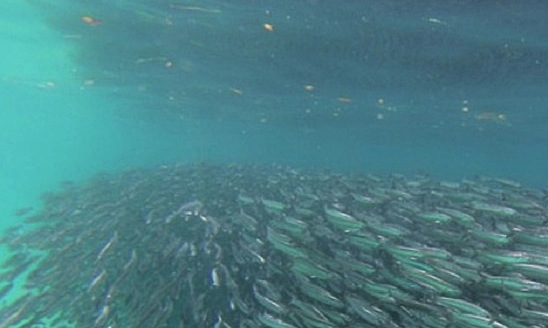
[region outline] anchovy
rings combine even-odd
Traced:
[[[89,292],[93,289],[99,284],[103,281],[106,275],[106,271],[107,270],[103,269],[100,274],[97,275],[92,281],[89,285],[87,291]]]
[[[168,224],[169,223],[176,217],[180,215],[197,215],[203,206],[203,205],[200,201],[196,200],[182,204],[177,210],[176,210],[169,214],[164,220],[164,222]]]
[[[112,237],[104,246],[99,253],[97,257],[96,261],[100,261],[104,256],[109,249],[116,243],[118,239],[118,235],[117,231],[115,231]]]
[[[211,278],[212,284],[214,287],[219,287],[221,284],[221,280],[219,272],[219,269],[216,267],[212,269],[210,274]]]
[[[256,286],[253,287],[253,292],[256,300],[264,307],[268,310],[270,310],[276,313],[281,314],[285,312],[286,310],[284,306],[260,294]]]

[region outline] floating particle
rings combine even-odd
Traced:
[[[350,103],[352,101],[351,98],[345,97],[341,97],[337,98],[338,101],[342,103]]]
[[[37,84],[37,87],[43,89],[52,89],[56,87],[56,83],[53,81],[46,81]]]
[[[82,16],[81,19],[83,22],[91,26],[98,26],[98,25],[102,24],[102,21],[98,19],[91,16]]]
[[[231,88],[231,90],[234,94],[239,95],[243,95],[243,91],[240,89],[235,88]]]
[[[483,113],[476,114],[475,117],[478,120],[484,120],[498,122],[502,122],[507,120],[507,118],[506,114],[493,112],[481,112]]]
[[[93,79],[87,79],[83,81],[83,85],[86,86],[94,86],[95,84],[95,80]]]
[[[426,20],[430,23],[441,25],[446,25],[444,26],[448,25],[447,22],[444,21],[437,18],[431,17],[430,17]]]
[[[221,13],[220,9],[213,8],[209,8],[194,6],[187,6],[176,4],[172,4],[171,3],[170,8],[179,10],[188,11],[192,11],[208,13]]]

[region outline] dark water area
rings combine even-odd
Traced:
[[[269,2],[265,1],[223,2],[118,1],[100,4],[82,1],[65,5],[36,3],[48,25],[74,46],[71,58],[77,66],[75,75],[91,88],[101,89],[116,102],[122,101],[142,120],[177,120],[183,126],[191,120],[198,120],[202,137],[232,141],[219,145],[229,156],[212,154],[211,158],[263,162],[274,161],[299,165],[325,166],[337,170],[429,171],[442,177],[456,178],[478,174],[504,175],[540,187],[547,185],[544,170],[548,161],[544,88],[547,82],[545,3],[528,1],[519,3],[431,2],[386,1],[382,2],[347,1],[343,4],[320,1]],[[98,20],[97,24],[81,22],[82,14]],[[232,142],[251,146],[240,150]]]

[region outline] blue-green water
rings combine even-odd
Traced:
[[[543,2],[486,2],[480,5],[472,1],[429,2],[389,1],[347,1],[343,4],[325,1],[110,1],[106,2],[72,1],[3,1],[1,5],[1,56],[0,167],[2,224],[10,223],[14,209],[35,204],[40,193],[55,187],[59,181],[82,179],[102,170],[110,171],[174,161],[255,162],[275,162],[348,171],[375,172],[425,172],[447,179],[479,174],[508,177],[539,188],[547,186],[548,138],[545,89],[548,79],[546,24],[543,14],[547,8]],[[84,15],[101,21],[96,25],[82,21]],[[263,24],[273,25],[272,32],[264,28]]]
[[[17,224],[16,209],[26,207],[39,208],[41,193],[57,188],[61,181],[81,181],[101,171],[111,172],[166,163],[283,163],[299,168],[329,169],[336,172],[387,173],[427,173],[445,181],[480,175],[509,178],[539,189],[548,186],[548,122],[546,88],[548,81],[548,24],[545,18],[548,4],[540,1],[494,1],[490,2],[462,1],[243,1],[25,1],[3,0],[0,7],[0,227]]]

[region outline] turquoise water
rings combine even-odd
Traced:
[[[379,172],[425,172],[444,179],[455,179],[478,174],[511,178],[536,187],[547,186],[546,168],[548,162],[546,117],[546,24],[541,14],[547,5],[536,2],[477,4],[465,1],[412,3],[405,1],[348,1],[343,5],[320,1],[189,1],[185,2],[113,1],[97,4],[86,1],[2,1],[1,61],[0,164],[2,226],[10,223],[14,209],[36,205],[39,194],[65,180],[81,180],[97,172],[181,161],[250,162],[277,162],[303,167],[329,168],[338,171]],[[82,16],[100,20],[100,25],[83,22]],[[272,32],[262,25],[271,24]]]
[[[97,172],[181,161],[248,162],[275,162],[345,171],[376,172],[425,172],[441,178],[452,179],[479,174],[511,178],[536,187],[547,186],[546,166],[548,162],[546,118],[546,25],[541,14],[546,5],[528,1],[517,4],[492,3],[479,6],[471,2],[423,2],[418,6],[406,1],[352,1],[337,5],[322,1],[244,1],[240,2],[200,1],[177,2],[117,1],[98,4],[82,1],[48,3],[39,1],[2,1],[0,148],[1,214],[3,226],[10,223],[14,209],[36,205],[39,194],[65,180],[81,180]],[[82,21],[84,15],[102,21],[97,26]],[[273,31],[266,30],[262,24],[271,24]]]
[[[266,1],[192,1],[184,2],[114,1],[99,5],[89,2],[3,1],[2,5],[1,64],[0,172],[3,226],[14,220],[13,210],[38,204],[38,195],[66,180],[81,180],[99,171],[113,171],[175,161],[250,162],[277,162],[302,167],[328,168],[337,171],[383,172],[425,172],[443,179],[453,179],[477,174],[508,177],[539,188],[547,185],[546,165],[548,161],[545,99],[547,44],[541,3],[475,5],[471,2],[422,3],[419,7],[404,1],[373,2],[351,1],[339,6],[323,1],[270,2]],[[82,21],[84,15],[101,21],[96,25]],[[262,25],[271,24],[272,32]]]
[[[547,4],[537,1],[507,2],[443,1],[354,1],[320,1],[23,1],[3,0],[0,5],[0,224],[3,228],[17,223],[16,209],[28,207],[38,210],[42,192],[55,189],[64,181],[82,181],[99,172],[112,172],[167,163],[281,163],[300,168],[328,169],[337,172],[386,173],[425,173],[446,181],[481,175],[509,178],[538,189],[548,187],[548,121],[546,92],[548,65]]]

